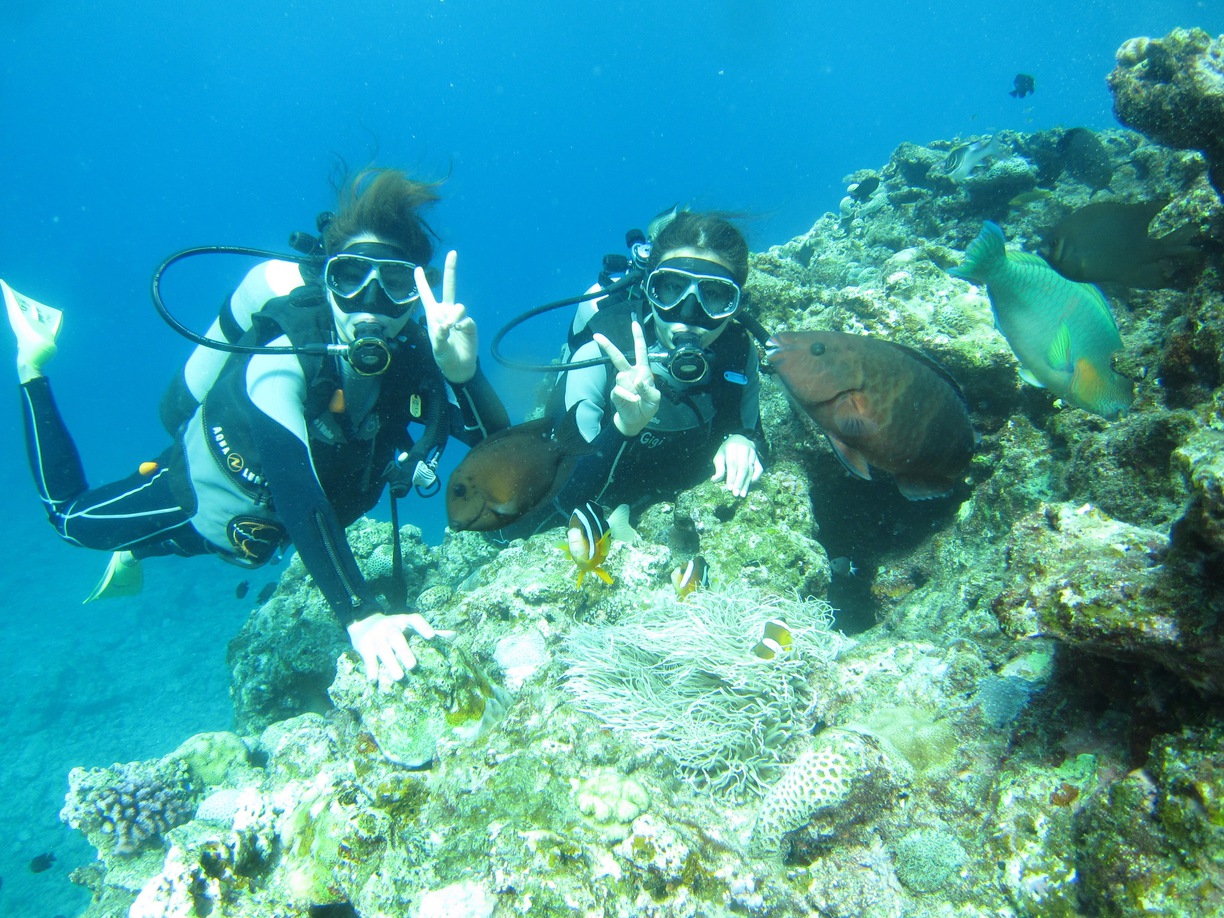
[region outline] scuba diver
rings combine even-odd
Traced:
[[[339,211],[320,217],[321,239],[305,237],[314,250],[309,257],[264,261],[246,275],[206,337],[190,336],[200,344],[162,402],[162,420],[175,438],[171,447],[127,479],[91,488],[43,371],[55,352],[62,313],[0,284],[18,344],[18,365],[29,460],[49,521],[69,544],[114,552],[105,575],[88,600],[133,593],[141,588],[141,560],[153,556],[214,554],[247,568],[267,563],[292,544],[374,680],[380,667],[395,681],[416,664],[403,632],[409,627],[428,640],[436,631],[418,614],[392,614],[364,579],[346,540],[345,527],[375,506],[388,482],[394,494],[427,485],[448,433],[470,445],[509,425],[505,409],[478,367],[476,323],[455,300],[455,252],[446,256],[439,301],[422,269],[434,253],[429,229],[417,211],[438,199],[433,187],[390,169],[368,169],[342,187]],[[414,440],[409,424],[426,427]],[[425,321],[412,315],[420,302]]]
[[[763,473],[764,441],[759,414],[759,363],[752,337],[736,318],[740,313],[748,270],[748,245],[739,230],[718,214],[673,209],[657,217],[633,250],[640,263],[637,281],[613,281],[607,271],[578,307],[563,356],[574,367],[561,375],[549,399],[548,414],[558,420],[571,412],[590,450],[579,458],[570,477],[544,515],[534,514],[507,536],[522,530],[538,531],[568,517],[570,509],[591,501],[608,507],[671,497],[709,473],[740,498]],[[602,287],[613,290],[608,296],[594,297]]]

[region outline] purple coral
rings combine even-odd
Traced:
[[[180,760],[137,762],[90,770],[74,769],[69,778],[70,788],[60,819],[85,833],[96,846],[103,840],[96,835],[109,836],[111,852],[118,855],[132,856],[160,841],[165,832],[193,818],[196,801],[188,767]]]

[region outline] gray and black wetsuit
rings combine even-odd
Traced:
[[[470,445],[509,425],[505,409],[480,372],[465,385],[443,384],[423,329],[412,322],[392,343],[391,367],[382,376],[358,376],[339,358],[300,358],[293,355],[233,354],[212,369],[208,386],[192,393],[202,401],[178,428],[174,444],[161,455],[154,471],[91,489],[87,484],[79,455],[56,406],[47,379],[35,379],[21,387],[30,464],[50,521],[67,542],[94,549],[131,551],[135,556],[218,554],[244,565],[262,564],[291,542],[342,624],[382,609],[359,572],[345,537],[344,528],[377,504],[386,483],[381,474],[394,457],[414,446],[410,425],[422,423],[429,398],[443,397],[447,432]],[[318,291],[300,288],[260,309],[255,331],[261,344],[301,344],[331,333],[331,311]]]

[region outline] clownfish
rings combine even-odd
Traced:
[[[577,585],[581,586],[586,573],[593,573],[609,585],[614,580],[602,566],[607,557],[614,540],[629,542],[634,540],[637,534],[629,524],[629,504],[622,504],[606,517],[600,507],[591,501],[572,511],[567,530],[567,543],[561,547],[578,567]]]
[[[672,572],[671,579],[679,600],[683,601],[691,594],[699,589],[708,589],[710,576],[708,564],[701,555],[697,555],[685,565]]]
[[[786,653],[791,649],[793,642],[792,634],[786,623],[778,619],[766,621],[762,629],[762,638],[753,646],[751,653],[763,660],[771,660]]]

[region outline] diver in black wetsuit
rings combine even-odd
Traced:
[[[572,409],[581,434],[594,449],[577,461],[573,474],[543,518],[537,513],[518,528],[536,530],[568,518],[569,510],[591,500],[608,507],[670,497],[708,475],[741,498],[761,476],[764,444],[759,414],[759,364],[750,334],[734,319],[741,307],[743,285],[748,275],[748,247],[741,233],[719,215],[679,210],[656,217],[649,230],[650,253],[641,283],[615,303],[600,299],[583,302],[571,328],[569,361],[578,362],[606,355],[612,362],[570,371],[560,379],[550,401],[550,413],[559,418]]]
[[[367,585],[346,541],[344,528],[377,503],[386,483],[383,471],[415,446],[409,427],[431,417],[469,445],[508,425],[505,409],[477,367],[476,324],[455,300],[455,252],[446,257],[440,301],[434,295],[422,270],[434,248],[417,210],[437,199],[433,189],[394,170],[368,170],[345,186],[339,211],[323,230],[324,261],[319,275],[290,261],[265,261],[246,276],[209,334],[256,345],[337,344],[348,356],[196,351],[163,403],[163,419],[176,437],[172,446],[129,478],[91,489],[42,369],[54,353],[61,313],[0,284],[11,324],[18,339],[18,365],[31,470],[51,523],[70,544],[115,552],[105,576],[91,599],[137,591],[143,557],[215,553],[247,567],[267,563],[291,542],[374,678],[381,663],[393,680],[416,663],[403,634],[409,626],[428,639],[435,632],[420,615],[390,614]],[[424,323],[412,319],[417,302],[424,306]]]

